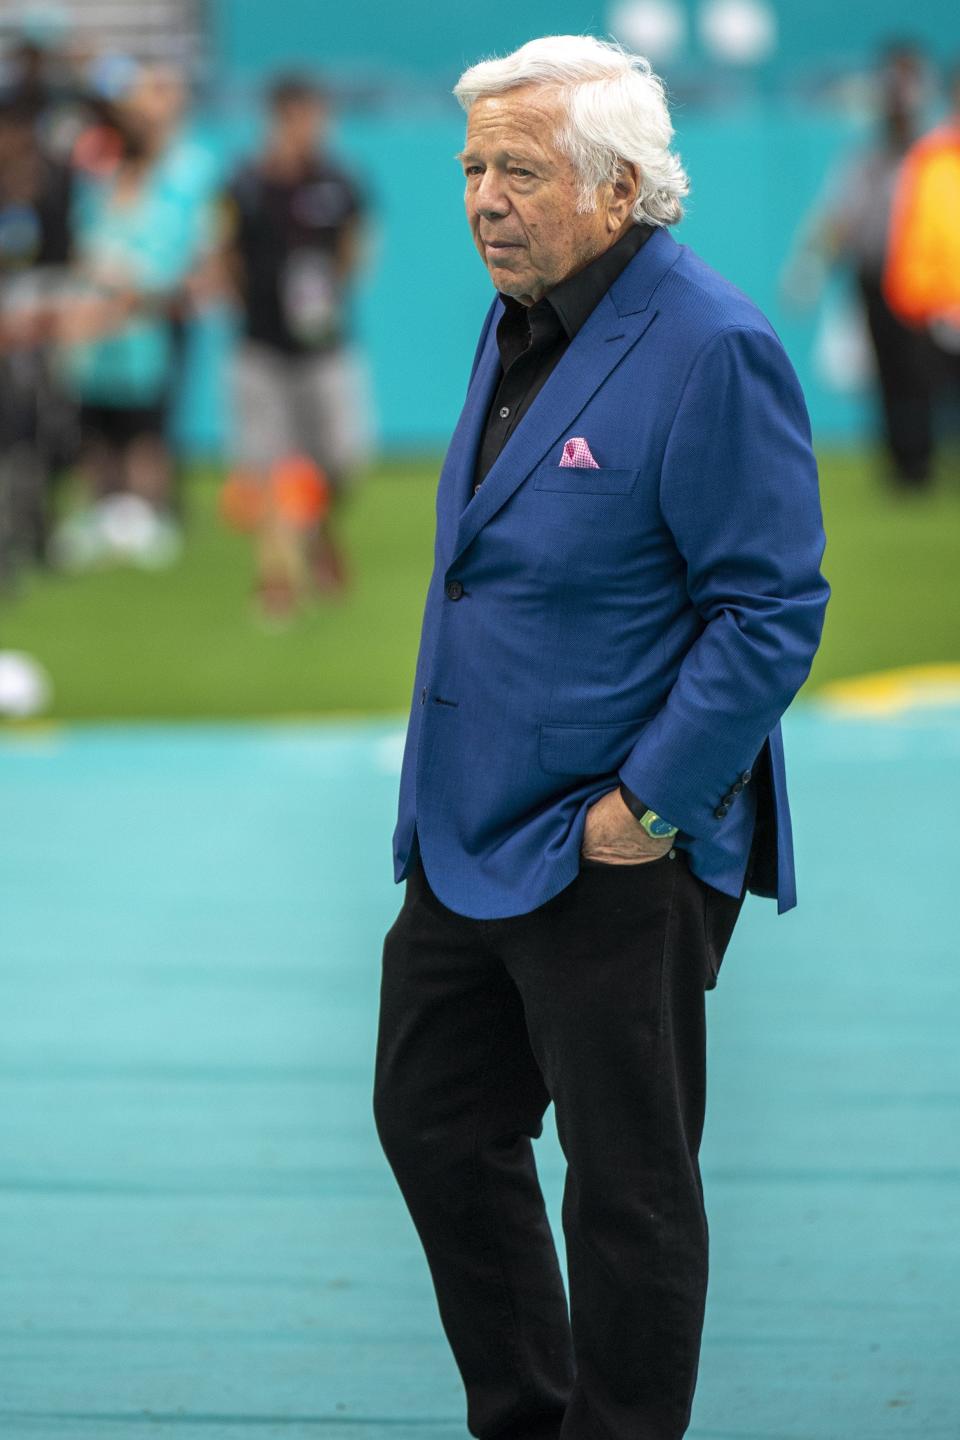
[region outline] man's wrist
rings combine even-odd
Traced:
[[[621,799],[650,838],[657,839],[672,839],[678,832],[678,828],[649,808],[621,781],[619,787]]]

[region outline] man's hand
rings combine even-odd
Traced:
[[[587,811],[581,851],[584,858],[612,864],[639,864],[658,859],[667,853],[674,843],[672,838],[658,840],[648,836],[623,800],[618,788],[603,795]]]

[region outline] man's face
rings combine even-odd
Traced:
[[[541,85],[523,85],[499,95],[477,99],[469,110],[465,148],[460,157],[466,179],[465,208],[475,243],[497,290],[526,304],[534,304],[548,290],[605,250],[617,235],[626,212],[612,213],[612,187],[601,187],[596,210],[578,214],[579,181],[572,162],[556,149],[554,138],[565,119],[555,92]]]
[[[322,140],[325,126],[325,107],[319,99],[305,97],[285,102],[276,111],[276,133],[285,149],[308,157]]]

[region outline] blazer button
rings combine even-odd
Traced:
[[[742,773],[740,778],[745,786],[751,780],[752,776],[752,772],[749,768]]]
[[[464,588],[462,583],[458,580],[453,579],[447,583],[445,592],[448,598],[452,601],[457,601],[464,595]]]
[[[721,804],[714,812],[715,817],[722,820],[728,813],[728,806]]]
[[[735,796],[742,792],[744,786],[744,782],[738,779],[731,788],[731,794]]]

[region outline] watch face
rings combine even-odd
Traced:
[[[674,833],[674,827],[667,821],[659,817],[657,817],[649,823],[648,830],[652,837],[659,838],[663,838]]]

